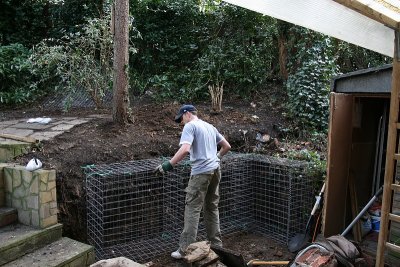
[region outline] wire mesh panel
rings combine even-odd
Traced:
[[[256,231],[267,235],[279,242],[285,243],[296,233],[304,231],[304,227],[313,201],[313,183],[311,179],[305,175],[306,164],[295,161],[265,157],[254,157],[251,163],[254,172],[253,176],[254,184],[253,192],[254,218],[254,223]]]
[[[97,258],[101,259],[121,256],[125,256],[139,262],[144,262],[162,254],[176,249],[183,226],[184,206],[185,195],[184,191],[191,173],[187,160],[162,177],[153,175],[153,169],[162,161],[153,159],[98,166],[86,166],[86,170],[88,240],[95,248]],[[305,223],[305,211],[310,208],[312,197],[311,181],[303,173],[305,164],[286,160],[276,160],[271,157],[229,153],[221,164],[222,176],[220,186],[220,199],[219,208],[222,234],[245,230],[250,230],[269,235],[281,242],[287,242],[290,235],[301,230]],[[204,224],[201,216],[198,239],[205,239]]]
[[[245,154],[235,154],[231,153],[223,158],[223,162],[221,164],[221,168],[222,176],[220,184],[220,200],[219,207],[221,230],[222,234],[226,234],[232,232],[242,230],[247,230],[250,226],[252,222],[252,186],[253,188],[252,179],[252,172],[250,163],[251,157]]]

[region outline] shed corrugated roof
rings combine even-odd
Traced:
[[[317,31],[322,33],[348,42],[377,52],[390,57],[394,56],[394,29],[400,29],[400,0],[303,0],[299,1],[291,0],[223,0],[224,1],[239,6],[273,17]]]

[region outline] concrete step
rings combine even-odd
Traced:
[[[66,237],[64,237],[39,249],[3,266],[12,267],[40,267],[44,266],[53,267],[82,267],[92,265],[95,261],[95,256],[93,247],[79,242]]]
[[[2,227],[17,222],[18,216],[17,210],[15,208],[5,207],[0,207],[0,227]]]
[[[19,258],[20,257],[35,250],[53,242],[61,238],[62,232],[62,224],[57,224],[49,227],[45,229],[39,229],[19,224],[11,225],[0,228],[0,266],[4,264]]]

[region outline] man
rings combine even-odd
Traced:
[[[218,246],[222,246],[220,233],[218,203],[219,203],[219,186],[221,175],[219,164],[220,159],[229,151],[231,147],[227,140],[221,135],[215,127],[197,117],[197,109],[192,105],[183,105],[176,116],[174,121],[184,125],[179,145],[179,149],[170,161],[165,161],[155,169],[156,172],[163,174],[167,171],[172,170],[175,165],[183,159],[190,152],[191,170],[191,174],[187,188],[185,189],[186,195],[185,201],[184,228],[179,241],[179,249],[171,254],[172,258],[179,259],[184,257],[187,247],[192,243],[196,242],[200,213],[203,208],[205,226],[208,240],[214,245]],[[222,148],[217,154],[217,144]]]

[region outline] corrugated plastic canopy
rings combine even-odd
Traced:
[[[374,51],[393,58],[394,52],[394,29],[399,29],[400,13],[400,1],[396,0],[223,0],[226,2],[245,8],[282,20],[311,29],[316,31]]]

